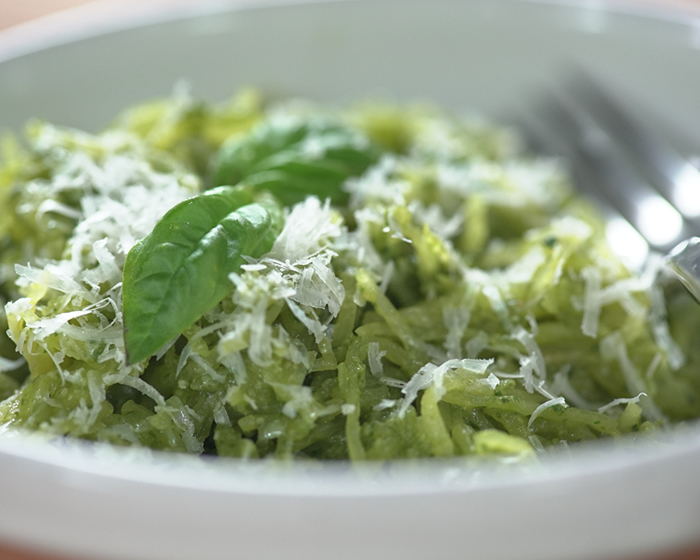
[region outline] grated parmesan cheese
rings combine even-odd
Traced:
[[[542,414],[546,410],[555,406],[567,407],[568,405],[563,397],[556,397],[550,399],[536,408],[531,415],[528,421],[528,429],[532,431],[532,425],[536,418]]]
[[[609,403],[605,405],[598,408],[598,411],[602,413],[607,411],[616,406],[623,404],[634,403],[638,403],[642,396],[649,396],[643,392],[634,397],[630,398],[618,398],[613,400]]]
[[[582,332],[587,336],[597,338],[602,304],[600,295],[602,283],[602,275],[600,269],[594,266],[590,266],[583,269],[582,274],[585,282],[584,309],[581,327]]]
[[[382,358],[386,355],[387,351],[379,351],[379,342],[370,342],[368,345],[368,364],[372,375],[379,377],[383,376],[383,369]]]
[[[426,389],[431,386],[435,388],[435,393],[438,400],[444,395],[443,380],[446,373],[451,370],[462,369],[475,374],[483,375],[489,366],[493,363],[492,359],[487,360],[477,359],[453,359],[443,362],[440,366],[430,363],[425,364],[409,381],[402,389],[405,396],[403,401],[399,409],[399,416],[403,416],[412,402],[417,398],[418,392]]]
[[[513,339],[517,340],[529,354],[520,357],[520,372],[524,381],[525,389],[532,394],[536,387],[541,388],[540,383],[546,382],[547,378],[546,366],[543,354],[533,335],[527,331],[522,327],[517,327],[511,335]]]
[[[629,392],[633,394],[640,394],[645,392],[645,383],[628,354],[627,347],[620,331],[615,331],[602,340],[600,345],[602,354],[604,359],[617,361],[625,380]],[[649,397],[641,403],[645,416],[651,420],[667,421],[665,416],[654,402]]]

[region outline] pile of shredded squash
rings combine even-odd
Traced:
[[[679,422],[700,416],[700,311],[680,286],[666,281],[660,260],[652,257],[642,272],[630,272],[607,246],[604,222],[590,205],[575,194],[561,162],[525,154],[514,131],[456,117],[429,106],[365,103],[340,109],[299,102],[266,104],[256,92],[245,90],[223,105],[211,105],[182,94],[127,110],[107,130],[95,135],[41,122],[30,122],[23,140],[5,139],[0,174],[0,276],[7,334],[0,343],[0,422],[6,430],[25,429],[122,445],[241,458],[372,460],[425,457],[478,456],[528,457],[550,448],[606,437],[650,437]],[[284,222],[270,249],[227,274],[225,297],[151,356],[132,364],[125,346],[122,289],[126,257],[176,205],[225,181],[231,152],[251,169],[240,180],[264,191],[270,184],[283,209]],[[368,155],[364,167],[338,176],[331,139],[311,135],[278,142],[281,133],[320,121],[351,132],[355,149]],[[315,187],[330,177],[340,177],[327,198]],[[290,185],[310,193],[286,200]]]

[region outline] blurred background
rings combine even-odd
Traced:
[[[89,0],[5,0],[0,3],[0,30],[56,11],[87,3]]]
[[[4,29],[51,13],[89,3],[95,0],[0,0],[0,29]],[[662,8],[666,7],[670,8],[681,6],[700,8],[700,0],[620,0],[624,3],[655,4]],[[117,4],[124,2],[124,0],[99,0],[97,2]],[[138,3],[145,3],[154,2],[159,0],[142,0]]]

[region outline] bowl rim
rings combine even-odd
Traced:
[[[283,463],[273,459],[250,461],[232,458],[200,456],[141,448],[120,447],[109,444],[57,438],[40,434],[15,433],[6,438],[0,429],[0,458],[4,460],[3,471],[19,472],[31,465],[46,471],[50,469],[100,479],[151,487],[176,488],[182,491],[211,492],[229,495],[272,495],[294,497],[346,498],[367,496],[456,495],[500,488],[508,488],[565,486],[580,479],[593,479],[603,474],[643,472],[649,469],[660,472],[672,465],[685,464],[700,468],[700,421],[663,432],[658,441],[602,439],[586,443],[571,451],[568,446],[550,450],[532,461],[504,458],[495,460],[464,457],[362,462],[298,460]]]
[[[398,3],[402,0],[133,0],[93,0],[84,4],[62,10],[0,30],[0,63],[39,51],[72,43],[102,35],[195,17],[235,11],[244,11],[305,5],[342,3]],[[614,15],[641,17],[683,25],[694,28],[700,15],[700,4],[692,0],[598,0],[594,2],[587,0],[491,0],[491,4],[533,4],[608,13]],[[438,0],[448,2],[457,0]]]

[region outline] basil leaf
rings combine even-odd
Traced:
[[[379,158],[379,150],[361,133],[340,123],[326,119],[307,120],[302,122],[291,119],[283,120],[278,119],[264,122],[244,137],[235,137],[225,142],[219,151],[214,180],[216,185],[244,183],[258,189],[264,189],[272,193],[286,206],[302,201],[307,195],[315,195],[322,199],[329,198],[333,204],[343,204],[347,199],[347,194],[340,188],[346,179],[362,173]]]
[[[251,189],[244,187],[219,187],[184,201],[169,210],[149,235],[132,248],[127,257],[124,269],[123,292],[123,309],[127,362],[136,363],[155,353],[223,299],[232,289],[229,274],[238,270],[244,262],[244,255],[256,257],[268,252],[283,227],[282,209],[271,196],[266,194],[254,195]]]

